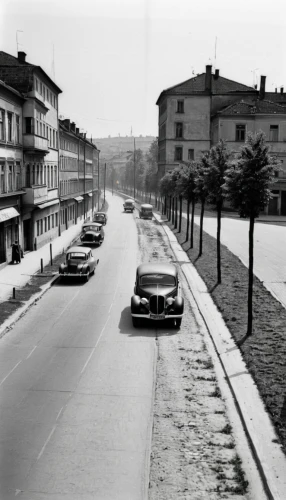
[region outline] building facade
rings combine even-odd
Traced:
[[[282,167],[278,175],[278,181],[273,192],[273,197],[265,212],[272,214],[286,215],[286,107],[282,105],[286,103],[285,95],[282,88],[280,93],[265,93],[265,87],[266,77],[261,76],[260,90],[232,81],[220,76],[217,69],[213,75],[211,66],[206,66],[206,72],[178,85],[163,91],[160,95],[157,104],[159,108],[159,151],[158,164],[160,177],[184,161],[199,160],[202,154],[207,151],[221,139],[225,140],[228,147],[237,154],[245,141],[247,132],[263,131],[270,146],[271,154],[276,156]]]
[[[22,107],[25,100],[20,93],[4,83],[0,80],[0,268],[4,265],[11,261],[12,250],[11,246],[16,241],[22,241],[21,200],[21,196],[25,193],[22,189],[23,181],[23,152],[22,129]]]
[[[99,151],[95,145],[91,141],[86,138],[86,134],[81,133],[74,122],[68,119],[59,121],[60,133],[60,166],[59,177],[60,199],[60,230],[63,231],[71,225],[76,223],[81,220],[92,219],[92,215],[98,204],[98,181],[99,159]]]
[[[58,235],[59,213],[58,181],[59,175],[58,156],[58,97],[61,92],[59,88],[40,67],[26,62],[26,54],[18,51],[18,58],[0,51],[0,78],[19,92],[25,97],[22,110],[23,118],[23,150],[24,160],[23,187],[25,192],[22,197],[22,244],[25,251],[36,249],[48,242]]]

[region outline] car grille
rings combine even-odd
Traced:
[[[76,274],[77,272],[77,267],[79,266],[75,265],[69,265],[68,268],[68,272],[72,274]]]
[[[150,298],[150,303],[149,301],[150,308],[150,312],[154,314],[162,314],[164,311],[165,303],[165,299],[163,296],[159,295],[152,295]]]
[[[84,236],[83,240],[86,241],[92,241],[94,240],[94,236],[90,234],[88,234]]]

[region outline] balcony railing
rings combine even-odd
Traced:
[[[30,150],[34,152],[40,152],[45,154],[49,153],[48,143],[48,139],[32,134],[23,134],[23,146],[25,151]]]

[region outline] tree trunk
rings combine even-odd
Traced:
[[[190,202],[188,199],[187,204],[187,222],[186,235],[186,239],[185,241],[187,242],[189,238],[189,228],[190,222],[189,218],[190,208]]]
[[[172,201],[172,223],[174,226],[174,201],[175,201],[173,196]]]
[[[199,258],[202,254],[203,246],[203,225],[204,209],[205,201],[201,201],[201,206],[200,223],[200,235],[199,252]]]
[[[172,202],[172,198],[173,197],[169,196],[169,204],[168,217],[168,221],[171,221],[171,210]]]
[[[175,197],[175,223],[174,228],[177,229],[178,217],[178,208],[177,197]]]
[[[252,333],[253,309],[252,301],[253,297],[253,265],[254,235],[254,226],[255,220],[253,215],[250,216],[249,235],[249,272],[248,295],[248,319],[247,332],[247,336],[250,336]]]
[[[193,240],[194,224],[194,220],[195,206],[195,202],[193,198],[192,201],[192,207],[191,224],[191,234],[190,247],[192,250],[193,246]]]
[[[167,198],[165,195],[164,200],[164,215],[168,216],[167,215]]]
[[[179,219],[179,227],[178,231],[180,234],[181,230],[182,216],[182,196],[180,196],[179,199],[180,206]]]
[[[217,205],[217,284],[221,284],[221,249],[220,245],[221,227],[221,213],[222,207],[220,201]]]

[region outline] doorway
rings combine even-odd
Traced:
[[[30,251],[31,249],[31,219],[28,219],[23,221],[23,233],[24,247],[24,251]]]

